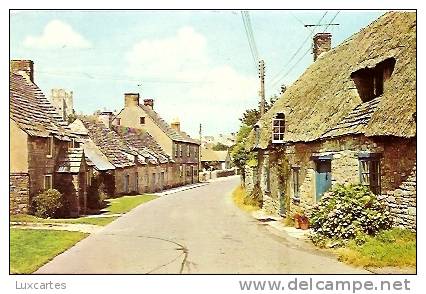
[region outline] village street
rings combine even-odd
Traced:
[[[226,273],[230,274],[281,273],[320,273],[324,274],[361,273],[369,273],[341,263],[329,255],[303,244],[303,241],[295,242],[277,233],[235,206],[231,198],[230,194],[239,182],[238,175],[210,183],[204,186],[164,196],[140,206],[99,231],[91,235],[35,272],[41,274],[59,273],[64,274],[116,274],[120,273],[125,274],[173,274]]]

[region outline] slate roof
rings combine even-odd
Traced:
[[[284,142],[309,142],[335,136],[363,133],[366,136],[393,136],[409,138],[416,136],[416,33],[416,12],[388,12],[354,35],[335,48],[322,54],[287,90],[274,104],[271,108],[259,121],[260,130],[258,143],[253,131],[248,138],[247,146],[265,149],[271,143],[272,135],[272,120],[276,113],[283,112],[285,116],[285,122],[286,130],[284,136]],[[363,105],[351,76],[353,72],[363,68],[369,68],[388,58],[394,58],[396,61],[392,76],[385,83],[383,94],[376,100]]]
[[[97,121],[93,121],[82,118],[81,117],[81,121],[87,130],[89,136],[107,158],[114,166],[119,168],[123,167],[134,166],[136,161],[134,159],[137,154],[129,148],[125,142],[117,133],[103,125],[103,123]]]
[[[67,126],[67,124],[56,111],[54,107],[44,95],[37,85],[28,80],[19,74],[12,73],[9,75],[10,79],[10,118],[15,121],[22,130],[31,136],[48,137],[52,135],[61,140],[69,141],[71,135]]]
[[[83,147],[86,158],[88,158],[93,164],[95,169],[99,171],[115,170],[113,169],[115,169],[114,165],[110,163],[108,159],[102,152],[99,148],[91,139],[84,140]]]
[[[150,163],[154,164],[161,163],[165,163],[169,162],[169,158],[165,152],[155,140],[148,132],[133,128],[117,126],[113,126],[114,131],[128,144],[128,146],[139,154],[147,159]]]
[[[61,173],[79,173],[80,169],[85,157],[83,148],[70,148],[60,156],[56,172]]]
[[[171,139],[175,141],[182,142],[197,144],[199,145],[199,141],[191,138],[191,137],[184,132],[182,131],[178,131],[174,129],[151,108],[151,107],[143,105],[139,105],[139,107],[143,109],[151,118],[160,129]]]

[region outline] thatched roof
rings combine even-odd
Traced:
[[[367,136],[385,136],[412,137],[416,136],[416,123],[415,119],[416,105],[416,12],[388,12],[337,47],[321,55],[304,73],[279,99],[267,113],[259,120],[260,130],[259,141],[256,147],[264,149],[271,143],[272,129],[272,118],[277,113],[282,111],[285,115],[285,129],[284,142],[307,142],[330,137],[361,133]],[[393,57],[397,61],[392,75],[385,83],[383,95],[368,102],[362,103],[355,85],[351,77],[352,73],[363,68],[371,68],[381,61]],[[251,146],[256,145],[254,135],[252,131],[249,141]]]

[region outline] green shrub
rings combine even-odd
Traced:
[[[62,194],[58,190],[54,189],[49,189],[36,195],[33,200],[34,202],[34,212],[37,217],[45,218],[58,216],[60,212],[64,205]]]
[[[390,214],[386,206],[377,200],[377,197],[369,191],[368,187],[361,185],[336,185],[330,192],[325,194],[317,205],[312,210],[310,221],[314,234],[313,241],[324,237],[332,240],[347,239],[354,239],[358,243],[365,242],[365,234],[370,235],[374,235],[381,231],[391,227],[391,221]]]

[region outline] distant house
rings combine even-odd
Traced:
[[[112,124],[116,126],[128,127],[136,129],[140,129],[148,132],[155,140],[169,157],[176,163],[179,185],[198,182],[199,156],[199,142],[191,138],[187,134],[180,130],[180,123],[175,121],[171,126],[159,116],[154,110],[154,99],[144,99],[143,104],[139,103],[139,93],[128,93],[124,95],[124,107],[113,120]]]
[[[10,213],[27,213],[32,211],[32,197],[45,190],[55,188],[64,194],[70,204],[68,208],[70,216],[85,213],[87,200],[87,188],[90,184],[88,180],[92,171],[85,159],[84,150],[77,148],[72,148],[77,144],[76,139],[71,133],[65,122],[34,82],[33,62],[29,60],[12,60],[10,64],[10,192]]]
[[[254,183],[260,184],[263,200],[263,209],[269,213],[287,215],[302,207],[308,215],[311,207],[336,183],[362,183],[389,205],[395,224],[412,229],[416,227],[416,14],[409,12],[388,12],[331,51],[331,35],[320,33],[314,37],[314,53],[315,61],[259,121],[250,137],[251,146],[258,151],[258,163]]]
[[[56,109],[58,113],[62,116],[63,121],[68,121],[68,117],[73,114],[74,114],[73,101],[73,92],[71,91],[67,91],[63,89],[52,89],[50,95],[49,100]]]
[[[230,169],[231,167],[231,160],[230,156],[229,151],[217,151],[210,149],[205,148],[201,148],[201,165],[203,169],[208,170],[219,170]]]

